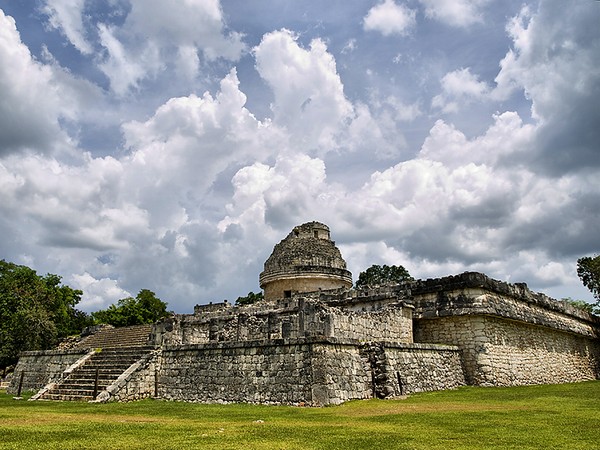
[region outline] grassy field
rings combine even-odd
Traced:
[[[600,449],[600,381],[575,384],[505,388],[462,388],[457,390],[414,395],[404,400],[384,400],[353,401],[337,407],[311,408],[247,405],[206,405],[149,400],[124,404],[95,404],[64,402],[28,402],[0,393],[0,449],[226,449],[230,448],[277,449],[368,449],[382,448],[403,449]]]

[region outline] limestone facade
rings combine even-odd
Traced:
[[[193,314],[178,314],[154,324],[147,343],[154,348],[128,369],[97,397],[98,401],[124,401],[147,397],[172,400],[207,402],[241,402],[321,406],[341,403],[351,399],[392,398],[416,392],[450,389],[463,385],[506,386],[528,384],[573,382],[600,378],[600,318],[528,289],[525,284],[507,284],[473,272],[438,279],[406,281],[401,284],[356,290],[348,286],[344,261],[329,236],[329,229],[322,224],[313,222],[295,228],[274,250],[260,277],[266,294],[271,282],[275,286],[265,300],[252,305],[236,307],[227,302],[196,306]],[[69,377],[59,372],[85,354],[85,350],[65,350],[61,352],[30,352],[22,355],[13,380],[19,379],[19,372],[26,372],[27,388],[41,388],[45,382]],[[313,276],[312,292],[304,292],[303,280],[282,290],[277,275],[291,275],[296,269],[300,279],[311,272],[338,273],[340,285],[328,290]],[[303,241],[309,249],[325,248],[323,257],[301,248]]]
[[[20,385],[23,391],[36,391],[51,382],[59,380],[64,372],[66,371],[89,353],[88,349],[78,349],[76,350],[61,350],[31,351],[23,353],[20,358],[7,392],[12,393],[17,393]]]

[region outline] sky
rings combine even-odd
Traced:
[[[502,281],[521,282],[552,297],[594,300],[576,275],[576,259],[600,253],[600,2],[591,0],[492,1],[488,0],[324,1],[244,0],[0,0],[0,258],[61,276],[64,283],[85,293],[78,307],[89,313],[150,288],[177,313],[192,313],[194,305],[229,300],[260,290],[257,278],[273,248],[296,225],[315,220],[327,224],[354,277],[373,264],[403,265],[415,278],[434,278],[475,270]]]

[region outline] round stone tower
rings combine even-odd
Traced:
[[[317,222],[309,222],[295,227],[285,239],[275,246],[272,253],[264,265],[264,270],[259,276],[260,286],[264,291],[265,300],[272,300],[289,297],[294,293],[311,292],[323,289],[350,288],[352,284],[352,275],[346,268],[346,264],[334,242],[330,238],[330,231],[327,225]]]

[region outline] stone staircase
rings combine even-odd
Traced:
[[[149,343],[149,336],[152,330],[152,325],[136,325],[134,326],[115,328],[104,328],[94,334],[87,337],[77,344],[77,348],[101,348],[126,347],[136,347],[147,346]]]
[[[96,349],[82,364],[76,367],[60,381],[49,385],[40,391],[36,397],[40,400],[87,401],[93,400],[104,390],[111,385],[134,364],[148,355],[154,350],[153,346],[148,345],[148,337],[151,330],[151,325],[104,329],[86,338],[77,345],[81,348]]]

